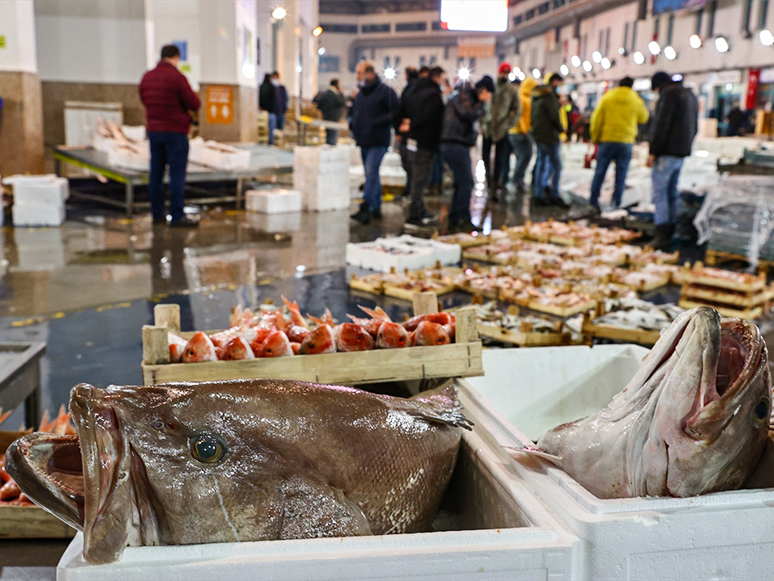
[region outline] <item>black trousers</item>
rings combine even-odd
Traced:
[[[409,210],[409,219],[421,219],[428,213],[424,203],[424,196],[432,175],[433,164],[435,152],[429,150],[417,149],[417,151],[409,151],[408,154],[411,170],[410,174],[410,182],[411,202]]]

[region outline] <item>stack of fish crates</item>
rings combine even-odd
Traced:
[[[14,202],[12,212],[14,226],[52,226],[56,227],[61,226],[65,218],[65,201],[69,196],[69,189],[68,180],[52,174],[33,176],[11,176],[3,180],[3,184],[12,188]]]
[[[350,146],[331,146],[306,147],[298,146],[294,148],[293,177],[293,188],[302,193],[302,204],[305,211],[320,211],[339,210],[349,208],[350,202],[350,180],[348,171],[350,163]]]

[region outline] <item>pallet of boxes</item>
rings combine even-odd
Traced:
[[[348,209],[350,205],[350,180],[349,176],[350,154],[350,148],[346,146],[325,146],[304,147],[298,146],[294,148],[293,174],[293,189],[300,192],[302,197],[302,206],[305,211],[324,211]]]
[[[65,218],[65,202],[69,196],[69,189],[68,180],[52,174],[34,176],[20,175],[9,176],[3,179],[2,183],[11,194],[13,199],[12,216],[13,225],[17,227],[44,226],[53,227],[61,226]]]

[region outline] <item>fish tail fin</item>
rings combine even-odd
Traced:
[[[368,308],[361,305],[358,305],[361,310],[370,316],[373,320],[381,320],[385,321],[392,322],[390,318],[387,314],[381,307],[377,307],[373,309]]]
[[[473,422],[466,418],[463,413],[452,380],[439,387],[430,391],[423,392],[413,397],[407,401],[423,404],[406,411],[432,422],[440,423],[469,430],[472,430]]]
[[[537,457],[548,461],[561,468],[562,458],[558,456],[545,452],[534,446],[528,446],[516,447],[504,447],[505,449],[513,458],[518,459],[519,455],[523,454],[532,457]]]

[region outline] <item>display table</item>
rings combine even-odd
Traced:
[[[0,344],[0,409],[13,410],[23,403],[25,407],[25,424],[29,427],[37,427],[40,420],[40,389],[41,385],[40,366],[40,361],[46,349],[46,343],[5,342]]]
[[[135,208],[148,205],[148,203],[137,203],[134,198],[134,187],[149,184],[149,172],[131,170],[109,165],[107,154],[88,147],[74,147],[60,146],[55,148],[56,174],[61,175],[60,169],[63,162],[89,170],[103,176],[108,179],[125,185],[125,201],[120,201],[100,195],[71,191],[72,196],[124,208],[128,217],[132,216]],[[235,201],[239,208],[242,201],[242,186],[243,180],[281,171],[291,171],[293,162],[293,153],[273,147],[250,143],[230,144],[251,152],[250,166],[242,170],[225,171],[212,169],[192,162],[188,162],[186,184],[212,182],[237,181],[236,196],[219,196],[215,198],[206,198],[197,200],[203,203]],[[168,175],[165,173],[164,182],[168,184]]]

